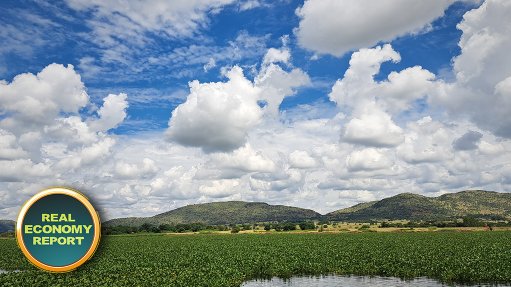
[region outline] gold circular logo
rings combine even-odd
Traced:
[[[99,216],[90,202],[83,194],[76,190],[65,187],[53,187],[41,191],[28,200],[21,209],[17,219],[16,228],[16,237],[19,247],[30,262],[41,269],[52,272],[69,272],[79,267],[92,257],[99,244],[101,233],[101,228]]]

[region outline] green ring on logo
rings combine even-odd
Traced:
[[[87,198],[78,191],[63,187],[55,187],[41,191],[26,202],[19,214],[16,225],[16,237],[19,247],[30,262],[43,270],[54,272],[67,272],[75,269],[83,264],[92,257],[99,244],[101,230],[99,216]]]

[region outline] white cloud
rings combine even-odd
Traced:
[[[480,151],[482,154],[491,155],[496,155],[502,153],[504,150],[504,148],[502,144],[497,143],[493,144],[483,140],[481,140],[478,146]]]
[[[236,66],[225,72],[228,82],[206,83],[201,83],[194,81],[190,83],[190,93],[185,102],[177,107],[172,113],[167,132],[168,139],[186,146],[199,147],[206,152],[229,152],[241,147],[246,143],[248,131],[261,122],[264,113],[277,117],[279,113],[279,106],[284,98],[293,94],[296,88],[309,84],[309,77],[302,70],[294,68],[289,73],[273,62],[283,61],[289,65],[289,56],[282,57],[269,54],[284,54],[289,55],[289,51],[285,46],[278,52],[270,49],[259,72],[253,83],[245,77],[241,68]],[[267,104],[264,110],[259,106],[259,100],[264,100]]]
[[[95,201],[106,219],[122,216],[148,216],[188,204],[222,200],[242,200],[294,205],[327,212],[363,201],[373,200],[403,192],[437,194],[471,188],[505,191],[511,187],[511,140],[498,136],[497,129],[484,129],[483,120],[473,117],[477,98],[486,95],[488,103],[481,102],[480,109],[488,119],[494,116],[495,123],[504,126],[506,122],[500,109],[510,111],[507,101],[511,80],[503,51],[507,38],[489,43],[488,47],[478,46],[479,41],[501,37],[508,24],[494,8],[508,9],[505,2],[488,1],[488,10],[466,15],[462,54],[454,62],[455,79],[449,84],[437,79],[434,74],[418,66],[391,71],[386,79],[376,80],[382,62],[399,62],[402,56],[389,45],[361,49],[352,55],[349,68],[333,87],[329,97],[335,103],[313,102],[280,111],[279,104],[309,82],[308,74],[292,65],[293,54],[284,37],[283,47],[266,50],[265,37],[254,37],[242,32],[226,51],[206,44],[177,48],[152,60],[173,66],[193,61],[200,69],[212,58],[219,68],[231,58],[238,62],[248,54],[260,58],[260,69],[253,68],[251,75],[246,77],[238,67],[229,70],[227,81],[206,83],[191,82],[189,94],[163,95],[158,107],[175,105],[186,99],[173,113],[166,136],[162,131],[143,132],[127,135],[116,135],[108,130],[120,124],[127,117],[127,101],[156,105],[147,94],[128,89],[129,98],[122,94],[123,90],[89,92],[95,100],[108,95],[96,111],[91,105],[80,77],[71,66],[50,65],[38,74],[21,74],[9,82],[1,80],[0,115],[0,217],[13,218],[25,199],[47,185],[69,185],[82,189]],[[40,123],[26,108],[20,106],[15,99],[34,103],[35,111],[50,114]],[[427,104],[413,118],[402,115],[413,113],[416,102]],[[480,48],[483,54],[469,53],[472,46]],[[492,59],[484,48],[491,50],[498,58]],[[164,140],[168,134],[173,141]],[[472,121],[462,118],[469,115]],[[441,113],[446,106],[448,113]]]
[[[201,185],[198,190],[203,194],[213,198],[223,198],[238,192],[237,189],[240,185],[239,180],[233,179],[225,179],[221,180],[214,180],[208,185]]]
[[[452,133],[445,126],[438,122],[433,121],[431,117],[427,117],[408,124],[404,143],[396,149],[397,155],[405,161],[412,164],[428,162],[437,162],[447,160],[452,157],[451,151]]]
[[[246,145],[237,149],[231,153],[218,153],[210,155],[217,165],[223,168],[239,169],[243,171],[250,172],[270,172],[275,171],[276,166],[272,160],[265,156],[259,151],[254,151],[250,145],[246,143]]]
[[[310,154],[306,151],[305,151],[296,150],[289,154],[289,162],[291,167],[294,168],[306,169],[315,167],[317,164],[315,159],[309,155]]]
[[[145,157],[140,165],[135,164],[131,164],[124,162],[118,162],[115,166],[115,174],[122,178],[134,179],[138,179],[146,177],[152,177],[158,172],[158,168],[153,160]]]
[[[0,180],[3,182],[8,182],[17,181],[22,182],[26,180],[26,178],[40,178],[46,176],[51,176],[51,171],[49,166],[42,163],[35,164],[29,159],[17,159],[15,160],[6,161],[4,160],[0,160]]]
[[[379,109],[374,102],[368,102],[366,105],[359,108],[355,111],[352,119],[346,124],[344,132],[341,138],[344,141],[367,146],[386,147],[396,146],[403,141],[403,130],[392,121],[391,116]]]
[[[411,0],[393,0],[381,1],[359,0],[307,0],[302,7],[297,9],[296,13],[300,18],[300,24],[296,31],[299,42],[302,47],[309,49],[318,53],[340,56],[349,51],[373,46],[382,41],[387,43],[400,36],[416,33],[426,28],[435,19],[443,15],[446,8],[454,1],[450,0],[431,1]]]
[[[288,64],[290,60],[291,56],[289,49],[285,48],[282,49],[270,48],[265,55],[263,59],[263,65],[269,65],[269,64],[281,62],[281,63]]]
[[[341,140],[352,143],[376,147],[387,147],[396,146],[403,142],[403,129],[394,122],[393,116],[397,116],[404,112],[412,110],[414,104],[417,100],[426,99],[431,95],[436,95],[445,83],[435,81],[435,75],[419,66],[410,67],[398,72],[394,71],[390,72],[386,80],[378,81],[373,78],[379,73],[381,64],[387,61],[399,62],[401,58],[390,44],[369,49],[362,49],[352,54],[349,67],[346,71],[343,78],[338,80],[333,87],[329,96],[331,100],[335,102],[340,109],[348,114],[346,123],[341,136]]]
[[[392,161],[385,156],[382,152],[376,149],[372,148],[362,149],[364,150],[353,151],[346,159],[346,164],[349,170],[353,171],[376,170],[388,168],[392,166]]]
[[[84,179],[79,179],[79,175],[86,176],[91,170],[102,171],[99,167],[106,161],[116,143],[115,139],[106,133],[109,124],[122,121],[126,114],[120,109],[115,109],[115,96],[105,98],[105,105],[100,111],[100,119],[108,121],[103,123],[101,132],[93,131],[89,125],[93,120],[79,114],[79,110],[88,108],[89,98],[80,77],[71,65],[50,64],[37,74],[26,73],[15,76],[12,82],[0,81],[0,113],[3,117],[0,123],[0,156],[2,160],[1,185],[3,189],[6,183],[11,186],[8,190],[13,190],[26,200],[23,194],[26,190],[28,195],[46,186],[78,183]],[[107,120],[111,113],[117,113],[113,122]]]
[[[443,83],[435,82],[435,75],[419,66],[410,67],[398,72],[392,71],[386,79],[378,82],[373,79],[380,71],[381,64],[388,61],[397,62],[401,60],[399,53],[394,50],[390,44],[369,49],[362,49],[353,53],[349,62],[350,66],[345,73],[343,78],[338,80],[333,87],[329,97],[333,101],[342,108],[359,108],[367,104],[367,101],[374,101],[384,110],[393,114],[397,114],[410,109],[416,100],[424,98],[431,94],[437,94]]]
[[[362,49],[353,53],[349,62],[349,67],[346,71],[343,78],[337,81],[332,88],[332,91],[329,95],[330,99],[339,105],[356,106],[360,101],[364,101],[375,96],[373,93],[376,85],[374,77],[379,71],[381,64],[387,61],[398,62],[401,60],[400,55],[393,49],[391,45],[387,44],[383,46],[378,46],[372,49]]]
[[[74,70],[72,65],[65,66],[57,64],[50,64],[36,75],[29,73],[21,74],[16,76],[11,83],[0,82],[0,110],[10,113],[11,116],[0,120],[0,128],[8,129],[16,133],[31,129],[36,126],[40,127],[52,122],[59,114],[60,112],[75,113],[88,103],[88,97],[80,77]]]
[[[74,171],[84,166],[89,165],[99,165],[102,161],[110,152],[115,143],[114,139],[107,137],[103,139],[81,149],[75,150],[60,157],[60,159],[55,166],[61,170],[70,170]]]
[[[96,0],[92,1],[72,0],[66,0],[67,4],[72,8],[78,11],[84,11],[91,12],[93,17],[88,23],[93,29],[93,34],[96,42],[103,46],[114,46],[119,38],[128,41],[142,43],[148,41],[143,37],[145,32],[158,33],[162,33],[170,37],[190,37],[194,35],[196,31],[206,26],[208,22],[208,12],[216,9],[220,9],[224,6],[232,3],[232,0],[210,0],[166,1],[162,0],[154,2],[149,5],[146,3],[131,0],[120,3],[117,1],[106,1]]]
[[[239,10],[242,11],[250,10],[256,8],[263,6],[263,4],[258,0],[248,0],[239,4]]]
[[[197,81],[190,82],[190,94],[185,102],[177,107],[172,113],[167,134],[170,139],[187,146],[201,147],[205,152],[222,151],[230,151],[245,144],[248,130],[256,125],[261,119],[262,111],[257,102],[260,90],[244,77],[242,69],[236,66],[226,73],[228,81],[224,83],[206,83],[202,84]]]
[[[216,62],[214,58],[209,58],[208,62],[205,64],[204,64],[203,68],[204,72],[208,72],[211,69],[215,67],[216,67]]]
[[[262,90],[261,93],[260,99],[265,101],[267,105],[265,109],[270,116],[279,117],[279,107],[285,97],[293,95],[296,89],[310,84],[310,80],[307,74],[300,69],[295,68],[288,72],[287,72],[277,65],[272,63],[271,64],[263,66],[255,81],[255,85]]]
[[[95,131],[107,131],[116,127],[123,122],[126,116],[126,110],[128,106],[127,95],[123,93],[117,95],[111,94],[104,98],[104,102],[102,106],[98,112],[99,118],[96,120],[90,122],[90,128]]]
[[[16,140],[17,142],[16,136],[9,132],[0,129],[0,160],[9,160],[27,157],[27,152],[23,150],[20,146],[17,145]]]
[[[511,59],[508,55],[511,45],[511,24],[508,20],[511,9],[510,1],[492,0],[487,0],[480,7],[466,13],[458,27],[463,32],[459,44],[462,53],[453,60],[455,78],[454,83],[445,85],[443,92],[430,100],[431,103],[447,109],[453,117],[457,116],[462,118],[467,116],[482,129],[492,131],[495,135],[504,137],[511,138],[511,118],[508,113],[511,109]]]
[[[139,64],[146,70],[156,69],[163,66],[171,70],[171,75],[176,78],[191,77],[198,73],[197,65],[202,66],[202,71],[207,72],[214,67],[224,65],[233,65],[238,62],[250,60],[256,62],[263,55],[267,52],[266,43],[269,39],[267,35],[258,36],[249,34],[247,31],[243,30],[238,33],[235,39],[229,41],[224,45],[201,44],[195,43],[188,45],[175,48],[168,52],[160,52],[150,55],[147,60]],[[155,77],[161,76],[159,75],[152,75]]]
[[[384,81],[380,83],[377,96],[380,101],[382,101],[386,109],[393,113],[397,113],[411,109],[411,104],[416,100],[426,97],[437,89],[438,84],[434,82],[435,78],[435,75],[419,66],[414,66],[398,72],[393,71],[388,76],[388,81]]]

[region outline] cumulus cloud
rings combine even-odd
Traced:
[[[289,163],[292,168],[298,168],[303,169],[312,168],[316,166],[317,164],[316,160],[312,157],[311,157],[307,151],[304,151],[296,150],[289,154]]]
[[[373,46],[382,41],[388,42],[400,36],[417,33],[426,29],[433,20],[443,15],[446,8],[454,1],[450,0],[433,1],[409,0],[372,1],[368,0],[346,0],[342,1],[332,0],[308,0],[296,12],[300,19],[299,26],[296,31],[299,43],[303,47],[322,54],[329,54],[340,56],[349,51]]]
[[[49,166],[43,163],[38,163],[36,164],[29,159],[15,159],[17,160],[6,161],[4,160],[0,161],[0,180],[4,182],[15,182],[17,181],[22,182],[28,177],[36,178],[40,178],[45,176],[49,176],[51,173]]]
[[[10,113],[10,116],[0,120],[0,128],[8,129],[17,134],[35,127],[40,127],[52,122],[61,112],[72,113],[77,113],[79,109],[83,107],[87,104],[89,99],[79,74],[75,73],[73,65],[64,66],[59,64],[50,64],[37,74],[25,73],[16,76],[11,83],[4,82],[0,82],[0,110]]]
[[[163,174],[150,182],[151,191],[151,195],[158,197],[168,197],[174,200],[185,200],[199,196],[198,190],[196,186],[197,182],[193,182],[198,168],[195,166],[187,168],[184,166],[179,165],[166,170]]]
[[[261,119],[262,111],[257,102],[260,90],[251,83],[243,74],[242,69],[236,66],[226,73],[228,81],[224,83],[206,83],[202,84],[197,81],[190,82],[190,94],[185,102],[177,107],[172,113],[167,134],[168,138],[186,146],[201,147],[205,152],[222,151],[230,151],[245,144],[248,130],[256,125]]]
[[[346,124],[344,132],[341,139],[347,142],[354,143],[362,145],[380,147],[387,147],[396,146],[403,141],[403,132],[401,128],[394,123],[389,115],[378,108],[374,102],[369,102],[364,106],[362,106],[355,111],[352,119]]]
[[[417,121],[408,124],[406,133],[404,143],[396,148],[397,155],[406,162],[413,164],[429,162],[437,162],[447,160],[452,156],[450,150],[450,143],[452,140],[453,135],[449,128],[438,122],[428,116]]]
[[[482,154],[489,155],[494,155],[501,154],[504,150],[504,146],[500,143],[490,143],[486,141],[482,140],[481,140],[478,146],[479,150]]]
[[[434,93],[438,87],[439,84],[435,82],[435,75],[419,66],[414,66],[398,72],[393,71],[387,76],[388,80],[380,83],[377,96],[378,100],[382,102],[387,110],[394,114],[411,109],[412,104],[418,99],[425,98],[430,94]]]
[[[154,161],[148,158],[144,158],[140,165],[135,164],[131,164],[124,162],[118,162],[115,166],[115,172],[119,177],[124,178],[133,179],[137,179],[154,176],[159,170]]]
[[[60,159],[56,165],[59,169],[64,170],[70,170],[74,171],[81,167],[85,165],[96,165],[102,162],[101,159],[108,155],[112,147],[115,143],[114,139],[107,137],[81,149],[75,150],[73,152],[67,153],[61,156]]]
[[[0,130],[0,160],[9,160],[27,157],[27,152],[17,145],[17,141],[16,136],[9,132],[4,130]]]
[[[376,81],[374,78],[380,71],[381,64],[388,61],[397,62],[401,60],[400,54],[392,48],[391,44],[387,44],[370,49],[362,49],[353,53],[349,62],[350,66],[346,71],[343,78],[338,80],[333,87],[329,95],[330,99],[342,108],[356,109],[367,104],[368,101],[373,101],[384,111],[394,114],[398,114],[411,108],[413,103],[417,100],[426,98],[430,95],[437,94],[443,83],[435,81],[435,75],[419,66],[410,67],[398,72],[393,70],[384,81]]]
[[[393,49],[391,45],[387,44],[383,46],[378,46],[372,49],[362,49],[352,54],[351,58],[349,62],[349,67],[346,71],[343,78],[338,80],[333,87],[329,96],[331,100],[338,104],[336,105],[354,107],[370,99],[375,97],[374,90],[378,87],[373,78],[379,71],[381,64],[387,61],[398,62],[401,60],[400,55]]]
[[[412,66],[389,72],[387,77],[378,77],[382,63],[401,61],[401,54],[390,45],[363,48],[353,53],[347,70],[333,86],[329,98],[335,103],[313,102],[282,110],[280,106],[283,100],[314,80],[292,63],[295,56],[285,40],[282,47],[265,50],[262,38],[243,36],[223,56],[220,49],[197,45],[174,50],[152,61],[179,64],[189,61],[201,68],[212,58],[220,68],[227,58],[246,59],[238,53],[250,53],[257,49],[261,65],[253,68],[249,79],[238,66],[226,70],[227,80],[216,82],[192,81],[186,100],[173,111],[166,134],[156,131],[117,136],[112,130],[127,117],[128,100],[146,101],[122,94],[110,94],[93,110],[82,81],[72,66],[50,65],[37,74],[21,74],[10,81],[0,81],[0,217],[14,217],[21,203],[40,188],[56,184],[71,185],[87,192],[97,204],[105,219],[122,216],[149,216],[191,203],[225,200],[243,200],[295,205],[327,212],[363,201],[379,199],[402,192],[437,194],[469,188],[477,188],[504,191],[511,187],[511,142],[496,128],[485,127],[484,122],[472,112],[477,107],[488,118],[495,117],[495,124],[505,128],[504,110],[509,111],[506,101],[511,83],[504,51],[505,37],[486,46],[479,44],[493,37],[501,38],[508,24],[497,8],[506,11],[507,3],[493,0],[465,16],[460,56],[453,61],[455,78],[448,84],[420,66]],[[416,102],[425,103],[424,111],[411,117],[403,116],[414,112]],[[93,18],[98,16],[107,4],[94,4]],[[34,115],[18,104],[15,98],[34,108]],[[36,120],[38,113],[48,113],[43,122]],[[486,95],[488,104],[478,98]],[[493,60],[488,51],[501,59]]]
[[[122,123],[126,116],[126,110],[128,106],[127,95],[123,93],[117,95],[111,94],[103,99],[104,103],[98,112],[99,118],[89,123],[92,130],[97,131],[107,131],[116,127],[121,123]]]
[[[511,109],[511,58],[507,55],[511,45],[511,39],[508,35],[511,31],[511,23],[507,20],[511,9],[510,1],[492,0],[487,0],[479,8],[471,10],[464,15],[462,21],[457,27],[463,32],[459,44],[462,53],[453,60],[453,71],[456,78],[454,82],[445,86],[444,91],[431,99],[431,103],[448,109],[451,114],[462,118],[467,116],[482,129],[488,130],[501,137],[511,138],[511,119],[508,114]]]
[[[223,198],[238,192],[237,189],[240,185],[239,180],[233,179],[225,179],[221,180],[214,180],[208,185],[201,185],[198,190],[203,194],[213,198]]]
[[[373,77],[378,73],[382,63],[388,61],[400,61],[400,55],[388,44],[370,49],[362,49],[354,53],[349,61],[350,65],[343,77],[335,83],[329,96],[341,109],[346,109],[351,112],[350,117],[344,128],[341,140],[348,142],[367,146],[382,147],[398,146],[403,140],[403,129],[395,124],[390,113],[397,113],[407,109],[411,102],[426,95],[433,85],[430,81],[435,77],[429,72],[417,67],[406,69],[400,72],[394,72],[390,73],[387,80],[376,82]]]
[[[185,103],[181,104],[172,112],[167,133],[168,139],[186,146],[199,147],[207,153],[214,152],[229,152],[241,147],[246,143],[248,131],[261,122],[264,112],[275,117],[279,115],[279,106],[284,98],[293,94],[296,88],[306,85],[310,82],[308,75],[301,70],[296,68],[288,72],[274,62],[283,62],[289,65],[289,51],[285,46],[281,50],[270,49],[266,55],[260,71],[253,82],[245,77],[241,68],[236,66],[225,72],[228,82],[202,83],[194,81],[189,84],[190,92]],[[267,102],[264,110],[258,105],[261,100]],[[277,56],[283,54],[287,56]]]
[[[0,124],[0,157],[2,169],[0,181],[11,185],[9,190],[14,190],[21,195],[28,190],[27,195],[46,185],[71,184],[76,178],[76,174],[86,173],[88,168],[97,169],[97,165],[101,165],[111,153],[112,149],[116,142],[106,131],[121,122],[126,115],[123,108],[117,108],[117,96],[113,95],[105,98],[105,104],[99,111],[100,119],[84,118],[78,113],[82,109],[86,109],[89,104],[89,98],[80,77],[71,65],[50,64],[36,74],[26,73],[15,76],[11,82],[0,81],[0,113],[2,117]],[[99,121],[100,129],[96,130],[91,127],[94,121]],[[126,99],[124,94],[120,102]]]
[[[354,171],[375,170],[388,168],[392,165],[392,161],[388,158],[380,151],[376,149],[372,148],[362,149],[364,150],[353,151],[346,159],[346,165],[350,171]]]
[[[260,99],[266,102],[266,112],[276,118],[279,114],[279,107],[285,97],[293,95],[297,88],[305,86],[310,84],[310,78],[305,72],[298,68],[293,68],[289,73],[276,63],[280,63],[288,65],[290,64],[290,50],[284,46],[284,47],[280,49],[270,48],[264,57],[261,69],[255,80],[255,85],[261,89],[261,94]]]
[[[252,147],[248,144],[243,147],[239,148],[231,153],[220,153],[212,154],[211,156],[218,166],[225,168],[238,169],[248,172],[270,172],[275,171],[276,167],[275,163],[270,159],[263,155],[261,151],[254,151]]]

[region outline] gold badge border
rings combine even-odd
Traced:
[[[32,264],[41,269],[47,271],[59,273],[68,272],[72,271],[82,265],[93,256],[99,245],[101,234],[101,224],[99,215],[89,201],[87,197],[77,190],[72,188],[58,186],[60,187],[52,187],[42,190],[27,201],[21,209],[17,218],[16,227],[16,238],[18,245],[23,253]],[[41,262],[34,257],[27,249],[22,236],[22,227],[24,218],[30,207],[40,199],[53,194],[62,194],[70,196],[81,202],[88,210],[93,220],[94,230],[94,236],[92,244],[84,256],[74,263],[64,266],[52,266]]]

